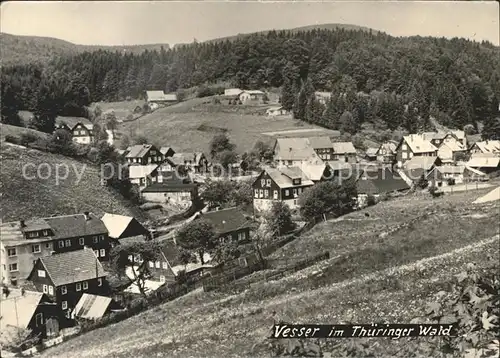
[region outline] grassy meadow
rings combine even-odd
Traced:
[[[274,318],[290,322],[314,323],[373,322],[406,322],[423,315],[428,303],[433,302],[437,293],[447,289],[466,263],[475,262],[478,266],[499,262],[498,212],[493,203],[475,206],[473,211],[462,210],[472,201],[482,195],[480,190],[446,196],[437,200],[428,197],[416,199],[408,198],[384,202],[365,210],[348,215],[344,220],[330,221],[319,225],[302,237],[282,248],[276,255],[306,255],[306,251],[317,253],[326,249],[331,251],[332,258],[275,281],[253,280],[250,288],[238,294],[226,294],[218,292],[205,293],[198,290],[124,321],[83,335],[42,353],[42,357],[188,357],[269,357],[263,343],[268,335]],[[415,220],[412,228],[402,225],[432,209],[437,211],[433,218]],[[400,230],[380,236],[396,226],[401,226]],[[405,344],[397,341],[380,344]],[[412,200],[416,203],[414,207],[408,205]]]

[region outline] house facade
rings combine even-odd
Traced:
[[[195,173],[205,173],[208,169],[208,161],[204,153],[198,152],[192,153],[175,153],[170,159],[169,163],[173,170],[175,168],[179,166],[185,166],[186,169]]]
[[[149,164],[145,165],[133,164],[128,167],[129,171],[129,179],[132,184],[138,185],[140,189],[142,189],[151,184],[158,182],[159,170],[158,172],[159,164]]]
[[[189,205],[194,201],[198,199],[198,186],[193,183],[184,183],[177,181],[169,181],[167,182],[157,183],[149,185],[140,192],[143,199],[149,202],[170,203],[180,205]]]
[[[295,166],[301,166],[305,162],[319,158],[317,153],[313,148],[308,138],[277,138],[274,145],[273,152],[273,160],[278,167]]]
[[[357,163],[357,152],[352,142],[332,142],[333,150],[332,160],[342,161],[353,164]]]
[[[442,143],[438,148],[437,155],[441,160],[443,162],[456,162],[461,157],[459,156],[465,157],[467,149],[455,136],[451,134],[447,134],[443,139]]]
[[[396,159],[396,153],[397,143],[393,141],[386,141],[380,145],[375,154],[376,158],[376,160],[382,163],[387,164],[392,164]]]
[[[77,143],[84,144],[90,144],[94,142],[93,124],[91,124],[77,123],[72,129],[72,140]]]
[[[167,104],[174,103],[178,102],[178,99],[176,93],[166,94],[162,91],[152,90],[154,91],[146,91],[146,100],[148,104]]]
[[[81,214],[61,216],[32,220],[23,220],[1,224],[1,249],[0,253],[1,263],[0,271],[3,282],[14,286],[25,281],[32,269],[34,264],[39,258],[48,256],[54,253],[62,253],[70,251],[81,250],[87,246],[91,248],[99,259],[105,261],[109,259],[110,242],[108,236],[108,232],[105,225],[98,217],[91,213],[86,212]]]
[[[238,95],[240,101],[244,104],[260,104],[264,103],[265,95],[266,94],[262,91],[258,90],[246,90],[244,91]]]
[[[136,145],[132,146],[127,149],[128,152],[125,157],[128,163],[131,164],[145,165],[154,164],[159,164],[163,162],[164,156],[160,150],[153,145],[144,144],[142,145]]]
[[[482,141],[474,143],[470,149],[469,151],[472,156],[476,155],[485,154],[489,155],[491,154],[495,155],[500,156],[500,141],[498,140],[485,140],[487,141]]]
[[[71,314],[82,295],[84,293],[106,296],[110,293],[108,285],[106,281],[106,274],[98,258],[90,248],[85,248],[82,250],[56,254],[38,259],[27,279],[35,286],[36,291],[44,293],[55,303],[65,318],[60,324],[64,326],[69,325],[72,318]]]
[[[426,178],[429,182],[431,186],[440,187],[445,187],[451,185],[467,183],[472,182],[483,181],[487,179],[487,175],[480,171],[463,165],[445,165],[436,167],[428,173]]]
[[[437,149],[429,140],[425,140],[421,135],[411,134],[402,138],[396,149],[396,162],[398,167],[403,167],[403,164],[411,159],[415,156],[432,157],[437,157]]]
[[[288,111],[282,107],[273,107],[266,110],[266,115],[270,117],[286,115],[290,114],[289,113],[289,111]]]
[[[252,186],[254,193],[253,205],[256,213],[261,213],[270,209],[274,201],[281,201],[285,203],[292,209],[298,208],[298,198],[303,191],[314,184],[298,167],[285,167],[281,168],[267,168],[257,177]]]

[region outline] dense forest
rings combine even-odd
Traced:
[[[306,31],[272,31],[239,37],[235,39],[177,46],[171,49],[149,50],[137,54],[99,50],[54,58],[50,63],[8,66],[2,71],[2,121],[12,121],[18,109],[33,110],[38,118],[51,118],[55,115],[85,115],[85,106],[92,102],[121,100],[140,97],[147,88],[170,91],[225,82],[241,88],[263,89],[282,87],[282,104],[299,118],[328,127],[355,133],[365,121],[374,123],[377,128],[394,129],[402,127],[408,130],[427,129],[430,125],[430,117],[447,126],[457,128],[480,122],[488,128],[497,125],[500,88],[500,59],[498,47],[486,42],[478,43],[462,39],[426,38],[395,38],[385,34],[368,31],[340,29],[330,30],[313,29]],[[332,100],[325,106],[314,100],[313,91],[332,91]]]

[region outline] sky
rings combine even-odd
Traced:
[[[477,41],[487,40],[499,46],[499,3],[494,1],[487,2],[465,1],[336,1],[330,2],[282,1],[271,2],[241,1],[127,1],[109,1],[95,2],[88,1],[54,2],[36,1],[29,2],[12,1],[1,3],[0,32],[22,35],[53,37],[83,45],[124,45],[166,43],[171,45],[191,42],[195,39],[201,41],[244,33],[273,29],[283,29],[318,24],[335,23],[359,25],[382,31],[394,36],[411,36],[462,37]]]

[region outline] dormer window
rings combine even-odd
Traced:
[[[299,178],[295,178],[297,179],[293,179],[293,184],[296,185],[300,185],[301,183],[301,179]]]
[[[48,236],[49,235],[49,231],[47,230],[43,230],[43,236]]]
[[[35,238],[39,236],[39,232],[35,231],[27,233],[28,237],[31,238]]]

